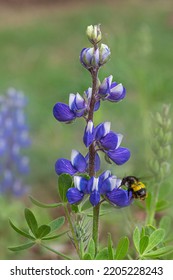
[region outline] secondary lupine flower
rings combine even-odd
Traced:
[[[96,44],[100,42],[102,38],[102,36],[100,28],[100,24],[98,25],[91,26],[93,25],[91,25],[87,27],[86,33],[90,42],[93,44]]]
[[[123,137],[122,134],[118,134],[110,130],[110,122],[106,122],[99,124],[94,130],[94,127],[92,121],[89,121],[85,129],[84,135],[83,138],[84,143],[87,147],[92,144],[95,140],[95,142],[99,149],[103,151],[108,157],[118,165],[121,165],[125,163],[130,157],[130,152],[127,148],[121,147],[120,146]]]
[[[121,83],[119,84],[115,83],[117,82],[112,82],[113,77],[111,74],[109,77],[105,78],[99,87],[98,94],[104,100],[108,100],[112,102],[117,102],[121,100],[125,97],[126,93],[126,90]]]
[[[53,110],[53,114],[56,119],[61,122],[70,122],[74,120],[75,118],[80,117],[84,115],[86,110],[86,106],[87,106],[85,101],[84,98],[82,98],[78,92],[75,96],[75,94],[71,93],[69,96],[69,105],[59,102],[54,105]]]
[[[74,187],[69,189],[66,194],[69,204],[73,204],[81,202],[84,197],[85,194],[89,195],[89,200],[93,207],[94,206],[95,206],[104,198],[112,204],[119,207],[125,207],[129,205],[132,201],[132,193],[127,190],[121,189],[120,184],[121,186],[121,180],[116,177],[117,176],[112,176],[111,172],[109,170],[104,172],[97,178],[96,177],[92,177],[88,180],[82,177],[78,176],[74,176]]]
[[[58,159],[55,164],[55,170],[58,175],[62,174],[63,173],[67,173],[71,175],[73,175],[79,172],[79,173],[83,173],[86,171],[87,165],[86,159],[85,159],[81,153],[75,150],[72,150],[71,157],[71,161],[67,159],[63,158]]]
[[[6,94],[0,98],[0,153],[2,162],[1,165],[1,183],[0,181],[1,188],[0,192],[10,192],[14,195],[18,194],[14,191],[15,182],[20,181],[20,186],[24,188],[22,181],[22,175],[23,175],[29,172],[29,161],[28,157],[24,156],[22,149],[30,146],[31,142],[29,136],[29,131],[26,120],[26,115],[24,109],[27,104],[27,100],[23,93],[19,92],[14,89],[9,89]],[[22,195],[23,191],[21,190],[20,194]]]

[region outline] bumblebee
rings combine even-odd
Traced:
[[[128,193],[132,192],[132,197],[138,199],[143,200],[147,197],[147,193],[145,185],[136,177],[134,176],[128,176],[123,178],[120,186],[126,186],[128,191]]]

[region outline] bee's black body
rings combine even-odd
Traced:
[[[134,176],[127,176],[122,179],[121,186],[126,186],[128,190],[129,194],[131,191],[133,198],[144,200],[147,196],[147,194],[145,186],[142,182],[140,182],[138,178]]]

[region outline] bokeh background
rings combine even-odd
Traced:
[[[82,67],[79,61],[79,54],[82,48],[89,46],[85,33],[87,25],[101,23],[103,42],[109,46],[112,54],[111,59],[100,71],[100,80],[112,74],[115,81],[123,83],[127,90],[127,98],[116,105],[105,101],[95,116],[96,123],[111,120],[111,129],[124,135],[123,145],[131,150],[131,159],[124,166],[118,167],[114,165],[108,166],[103,161],[101,169],[109,168],[118,176],[135,175],[140,177],[148,175],[147,164],[150,153],[150,142],[151,138],[150,115],[160,109],[163,103],[170,104],[173,99],[173,2],[169,0],[148,0],[74,1],[10,0],[0,1],[0,92],[2,96],[10,86],[24,92],[28,100],[28,105],[26,110],[32,144],[27,153],[30,159],[31,172],[25,179],[30,188],[24,197],[7,197],[1,194],[0,213],[0,259],[52,259],[57,257],[37,248],[17,254],[9,252],[6,247],[18,244],[22,241],[9,226],[8,221],[9,216],[17,226],[25,227],[23,209],[29,206],[35,213],[40,223],[51,219],[63,214],[63,210],[46,210],[32,206],[28,194],[41,201],[51,203],[58,201],[57,186],[57,176],[54,170],[54,162],[61,157],[69,158],[73,148],[85,154],[86,150],[81,140],[83,135],[84,120],[78,120],[71,125],[60,124],[52,117],[52,108],[57,101],[68,103],[68,93],[83,93],[91,84],[89,73]],[[107,231],[111,232],[115,241],[121,234],[128,235],[128,225],[135,221],[140,222],[145,214],[142,210],[132,205],[131,209],[116,210],[108,217],[103,217],[100,230],[102,243],[106,242]],[[65,239],[53,245],[64,252],[72,249],[69,240]],[[168,177],[170,182],[173,178],[172,174]]]

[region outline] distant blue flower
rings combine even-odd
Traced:
[[[75,94],[77,95],[71,93],[69,97],[69,105],[59,102],[54,105],[53,110],[53,114],[56,119],[61,122],[70,122],[74,120],[75,118],[83,116],[85,114],[86,106],[85,100],[81,97],[79,93]]]
[[[71,157],[71,161],[67,159],[61,158],[56,161],[55,166],[56,173],[59,175],[63,173],[67,173],[71,175],[73,175],[79,172],[80,173],[82,173],[86,171],[87,164],[85,159],[82,154],[75,150],[72,150]]]
[[[25,188],[23,184],[22,176],[29,172],[29,159],[24,155],[23,150],[31,145],[31,141],[29,135],[29,129],[27,124],[26,115],[24,110],[27,104],[27,99],[22,92],[17,91],[11,87],[7,92],[6,95],[0,96],[0,144],[1,166],[1,173],[0,192],[3,193],[7,192],[17,196],[21,195],[25,193]],[[20,188],[19,185],[19,180],[20,182]]]
[[[112,175],[110,171],[104,171],[98,178],[94,177],[92,177],[88,180],[82,177],[78,176],[74,176],[74,187],[68,190],[66,195],[69,203],[72,204],[79,203],[84,197],[84,195],[89,195],[89,200],[93,207],[94,206],[95,206],[104,198],[112,204],[119,207],[125,207],[131,204],[132,200],[132,193],[120,188],[121,182],[121,180]]]
[[[119,84],[115,83],[117,82],[112,82],[113,77],[111,74],[110,76],[104,79],[102,83],[99,87],[98,94],[103,100],[108,100],[112,102],[117,102],[121,100],[125,97],[126,93],[126,90],[121,83]]]

